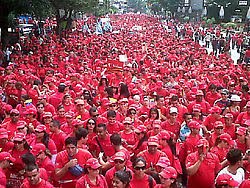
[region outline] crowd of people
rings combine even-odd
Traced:
[[[10,47],[5,59],[1,55],[0,83],[0,187],[30,187],[95,188],[99,187],[130,188],[140,187],[151,188],[186,187],[190,188],[235,187],[245,188],[250,186],[250,99],[249,85],[250,77],[250,61],[235,64],[228,53],[208,54],[205,46],[201,46],[194,33],[201,32],[199,23],[189,23],[181,24],[175,20],[165,22],[172,32],[167,31],[159,18],[141,14],[125,14],[123,15],[110,15],[112,31],[97,34],[92,26],[83,32],[82,27],[87,24],[81,20],[76,23],[77,28],[67,32],[64,38],[60,38],[53,32],[20,39],[19,43]],[[211,28],[206,30],[220,36],[220,27]],[[242,32],[238,37],[245,37]]]

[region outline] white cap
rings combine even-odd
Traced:
[[[170,114],[173,113],[178,113],[178,109],[175,107],[171,107],[170,110]]]
[[[238,102],[242,101],[241,100],[239,96],[237,95],[232,95],[231,97],[231,101]]]

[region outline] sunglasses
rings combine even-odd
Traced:
[[[15,144],[22,144],[24,142],[22,141],[14,141]]]
[[[19,116],[19,114],[10,114],[10,116],[13,116],[11,117],[15,116]]]
[[[111,107],[116,107],[115,103],[114,105],[108,105]]]
[[[135,166],[134,169],[139,171],[140,170],[145,170],[146,168],[146,166],[142,166],[142,167]]]
[[[123,164],[125,162],[121,160],[114,160],[115,165],[116,164],[120,163],[118,164]]]
[[[94,115],[92,116],[94,117],[98,117],[100,115],[98,114]]]
[[[95,125],[95,123],[89,122],[88,123],[88,124],[93,125]]]

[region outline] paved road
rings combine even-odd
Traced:
[[[230,52],[231,50],[231,57],[234,61],[234,64],[237,64],[237,60],[239,59],[240,55],[237,51],[236,47],[235,49],[231,49]],[[208,53],[212,52],[212,46],[210,43],[210,48],[206,48],[208,52]],[[201,41],[200,40],[200,45],[204,46],[205,44],[205,42]]]

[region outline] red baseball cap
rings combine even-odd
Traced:
[[[220,115],[221,111],[221,108],[217,106],[213,106],[210,110],[210,113],[219,113]]]
[[[149,136],[148,143],[147,144],[151,146],[159,146],[159,140],[157,136],[151,136],[150,138]]]
[[[240,184],[232,178],[229,174],[220,174],[216,179],[216,185],[228,185],[234,187],[236,187]]]
[[[216,121],[214,124],[214,128],[223,127],[224,127],[223,123],[220,121]]]
[[[164,139],[169,140],[170,138],[171,137],[169,132],[165,130],[162,130],[158,135],[159,140],[160,139]]]
[[[96,158],[91,158],[87,160],[86,165],[87,168],[97,169],[101,167],[101,164],[99,162]]]
[[[69,111],[65,113],[65,117],[74,117],[75,115],[75,113],[71,111]]]
[[[33,108],[30,108],[26,110],[25,113],[26,115],[29,114],[35,115],[37,112],[37,110]]]
[[[20,112],[16,109],[12,109],[10,112],[10,114],[19,114]]]
[[[16,133],[16,134],[13,138],[14,141],[22,141],[26,139],[24,138],[26,138],[24,133],[21,133],[20,132]]]
[[[146,132],[147,130],[147,128],[143,125],[139,125],[134,131],[137,133]]]
[[[219,136],[220,140],[222,140],[226,142],[230,145],[234,144],[233,143],[233,141],[231,137],[228,133],[224,133]]]
[[[45,151],[46,149],[45,145],[41,143],[37,143],[34,147],[32,147],[31,153],[35,156],[36,156],[41,152]]]
[[[126,123],[131,124],[132,123],[132,119],[130,117],[126,117],[123,122],[124,125]]]
[[[16,161],[15,158],[13,158],[9,152],[0,152],[0,161],[8,160],[12,162],[15,162]]]
[[[7,140],[8,136],[8,133],[6,129],[2,128],[0,128],[0,139],[2,139],[6,138]]]
[[[188,126],[189,128],[200,129],[201,126],[199,122],[192,120],[192,121],[188,123]]]
[[[176,179],[177,177],[177,170],[176,172],[175,168],[171,167],[166,167],[161,173],[160,171],[160,176],[161,176],[166,179],[172,179],[170,178]]]
[[[231,118],[232,120],[233,116],[231,113],[227,113],[227,115],[226,113],[224,117],[227,118]]]
[[[113,160],[121,160],[125,161],[126,157],[125,153],[121,151],[117,152],[116,152],[113,157]]]
[[[236,133],[236,134],[241,135],[246,135],[247,131],[247,128],[245,127],[238,127]]]
[[[46,126],[42,124],[38,125],[35,129],[35,131],[40,132],[46,131]]]
[[[53,116],[51,112],[44,112],[43,114],[43,118],[50,117],[52,117]]]
[[[209,147],[209,142],[205,139],[203,138],[199,140],[196,145],[198,147],[204,146],[205,147]]]
[[[166,168],[170,166],[171,165],[170,161],[168,157],[160,157],[156,165],[161,167],[165,169]]]
[[[26,125],[27,127],[27,123],[26,122],[21,120],[22,121],[18,121],[17,123],[17,127],[15,128],[20,129],[21,129],[25,127]]]

